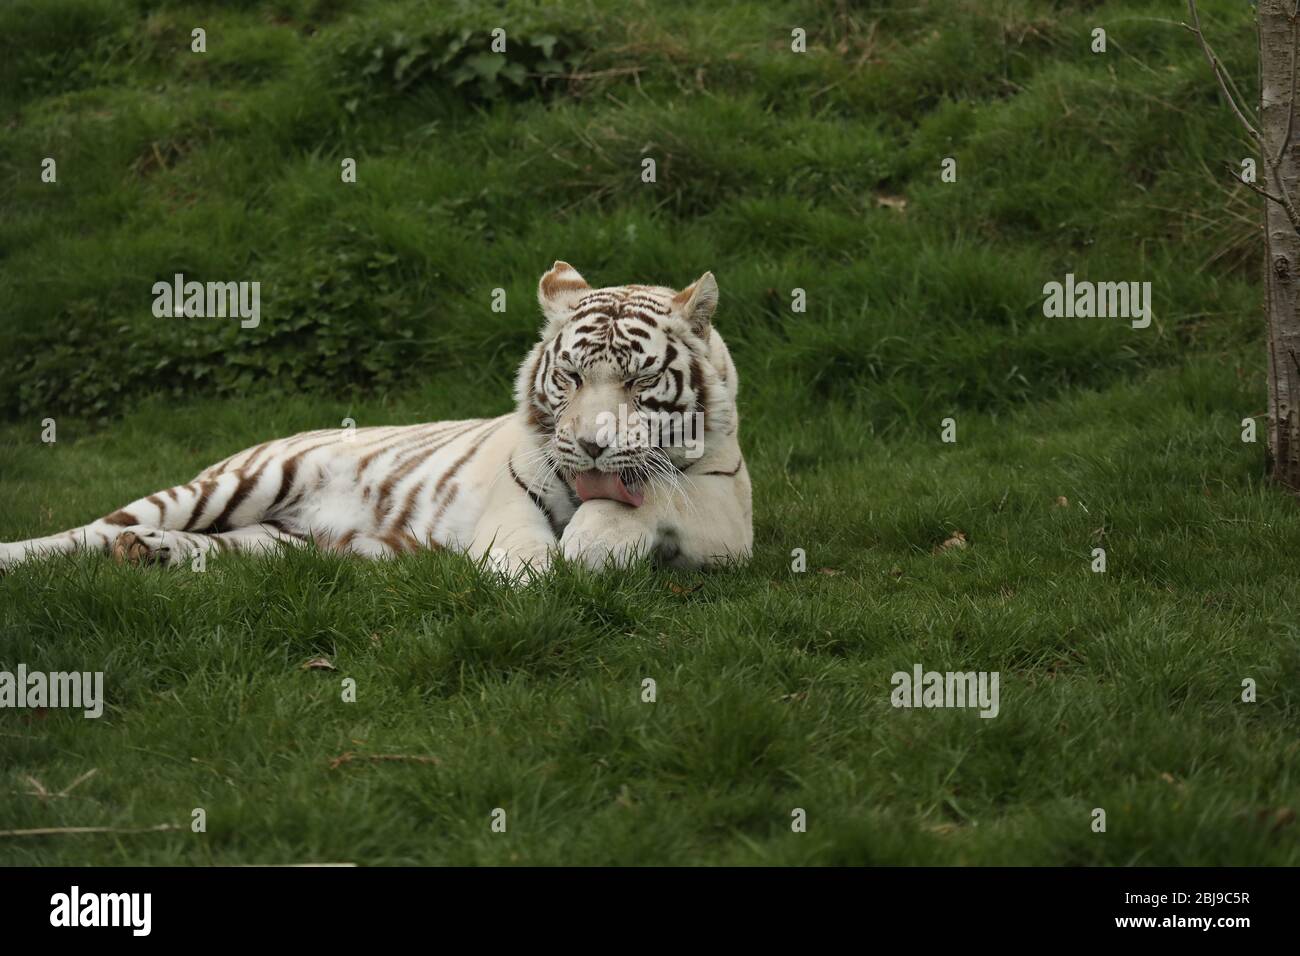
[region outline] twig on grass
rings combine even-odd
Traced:
[[[151,827],[62,827],[8,830],[0,830],[0,837],[16,837],[73,834],[119,833],[142,833],[181,830],[186,829],[180,824],[159,824]]]
[[[33,789],[23,792],[27,795],[34,796],[45,802],[53,798],[67,798],[71,791],[97,773],[97,768],[93,768],[79,776],[65,788],[57,793],[49,791],[42,782],[33,776],[28,775],[23,778]]]

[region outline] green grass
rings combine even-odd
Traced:
[[[60,0],[0,10],[0,322],[0,540],[78,525],[266,437],[302,429],[496,414],[508,409],[510,374],[538,327],[532,289],[553,258],[570,260],[594,282],[685,282],[712,268],[723,292],[717,321],[741,368],[743,430],[755,491],[755,557],[748,569],[693,575],[642,568],[596,577],[567,567],[526,588],[506,589],[461,557],[435,553],[377,565],[315,553],[213,560],[205,573],[124,568],[88,556],[28,565],[0,579],[0,665],[106,672],[105,717],[0,710],[0,828],[184,824],[202,806],[208,831],[0,838],[2,863],[470,863],[1297,864],[1300,775],[1300,510],[1264,480],[1264,445],[1240,442],[1241,420],[1264,410],[1257,205],[1216,171],[1247,154],[1191,39],[1157,2],[825,3],[454,5],[405,2],[154,3]],[[484,91],[432,66],[408,85],[393,70],[444,52],[461,27],[554,38],[577,84]],[[190,278],[263,281],[263,325],[153,318],[149,286],[179,270]],[[1065,274],[1153,282],[1155,323],[1043,318],[1041,285]],[[924,668],[1001,672],[1001,714],[891,708],[891,674]],[[1248,9],[1207,2],[1202,18],[1242,82],[1255,74]],[[347,753],[436,756],[432,762],[330,762]],[[98,772],[61,799],[34,798],[29,776],[56,793],[91,768]],[[194,24],[209,31],[206,59],[187,53]],[[1087,52],[1094,25],[1109,29],[1111,53]],[[59,157],[58,185],[38,181],[42,157]],[[639,183],[641,156],[658,158],[659,183]],[[343,156],[359,158],[358,184],[338,183]],[[792,26],[808,30],[809,54],[788,53]],[[958,158],[958,183],[939,181],[942,157]],[[58,443],[40,444],[43,418],[57,418]],[[789,311],[792,288],[807,290],[808,312]],[[793,808],[808,811],[807,833],[790,832]],[[493,288],[507,289],[508,312],[490,311]],[[508,811],[507,834],[490,832],[495,807]],[[946,416],[957,420],[957,444],[939,441]],[[1093,548],[1106,548],[1107,572],[1091,572]],[[657,681],[657,702],[640,702],[644,678]],[[807,550],[808,572],[791,571],[794,548]],[[1258,702],[1241,702],[1243,679],[1258,683]],[[967,549],[935,551],[957,529]],[[303,669],[323,655],[337,670]]]

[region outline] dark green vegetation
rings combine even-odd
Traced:
[[[175,833],[0,838],[4,862],[1300,863],[1300,542],[1300,509],[1262,482],[1264,447],[1240,442],[1241,420],[1264,408],[1257,203],[1221,171],[1249,154],[1170,3],[585,3],[481,5],[325,2],[176,4],[127,0],[18,0],[0,13],[0,313],[0,540],[79,525],[256,441],[293,430],[497,414],[508,407],[511,371],[536,331],[535,281],[559,257],[597,283],[689,281],[711,268],[723,291],[717,320],[742,371],[743,435],[755,483],[756,556],[748,570],[689,576],[642,569],[597,578],[563,568],[545,583],[510,591],[449,554],[378,565],[309,553],[214,562],[205,574],[126,569],[89,557],[30,565],[0,579],[0,665],[106,671],[106,716],[0,711],[0,827],[184,825]],[[918,662],[928,669],[1001,671],[1001,715],[891,709],[889,676]],[[1142,331],[1119,319],[1044,319],[1041,287],[1064,276],[1153,282],[1155,322]],[[178,272],[197,280],[261,280],[263,321],[153,318],[151,285]],[[1256,50],[1246,4],[1205,3],[1206,28],[1249,89]],[[40,800],[28,776],[56,792],[93,767],[99,772],[63,798]],[[436,756],[429,762],[330,761],[347,753]],[[504,62],[484,55],[496,26],[512,39]],[[39,182],[43,157],[58,158],[58,185]],[[192,27],[207,29],[208,54],[188,52]],[[1109,52],[1089,52],[1092,27],[1108,29]],[[339,183],[342,158],[359,160],[357,184]],[[58,419],[58,444],[39,443],[43,418]],[[640,182],[642,156],[657,158],[658,183]],[[808,54],[788,50],[794,26],[808,30]],[[208,833],[188,832],[193,807],[208,811]],[[508,810],[508,834],[489,832],[494,807]],[[943,157],[958,158],[958,182],[939,181]],[[790,833],[792,808],[808,810],[808,833]],[[642,678],[658,681],[658,703],[640,703]],[[809,572],[791,573],[791,549],[807,549]],[[957,419],[958,443],[939,442],[945,416]],[[790,312],[792,288],[807,289],[808,312]],[[357,703],[340,702],[342,678],[357,680]],[[1242,679],[1258,682],[1258,703],[1240,702]],[[1107,549],[1107,573],[1090,572],[1093,548]],[[934,552],[958,528],[970,547]],[[508,312],[490,311],[493,288],[507,289]],[[1091,832],[1094,807],[1107,809],[1107,833]],[[338,670],[302,669],[324,655]]]

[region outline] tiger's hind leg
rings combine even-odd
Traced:
[[[113,542],[111,552],[118,563],[180,565],[191,561],[196,553],[235,551],[250,553],[273,553],[281,546],[303,546],[313,542],[321,550],[370,558],[387,558],[418,550],[422,547],[410,534],[399,537],[347,532],[338,536],[319,534],[309,536],[289,530],[276,522],[266,522],[226,532],[206,533],[164,530],[139,526],[124,529]],[[426,547],[437,548],[433,543]]]
[[[308,542],[307,537],[267,524],[258,524],[225,532],[209,533],[174,531],[138,526],[124,529],[114,540],[111,549],[114,559],[120,563],[176,566],[192,562],[195,555],[229,551],[251,553],[274,554],[283,546],[300,546]]]
[[[242,469],[195,481],[147,496],[87,525],[50,536],[0,545],[0,571],[33,557],[86,550],[111,552],[118,537],[129,529],[139,540],[141,532],[209,532],[214,536],[229,530],[255,526],[287,498],[297,485],[297,455],[283,461],[272,461],[250,473]],[[123,545],[123,557],[129,557],[129,541]]]

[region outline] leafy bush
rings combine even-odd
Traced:
[[[404,92],[420,83],[432,83],[451,88],[469,101],[490,101],[507,98],[528,98],[558,88],[558,79],[573,71],[581,60],[571,41],[551,33],[534,33],[508,37],[504,52],[492,52],[492,34],[465,28],[420,35],[397,31],[380,40],[362,38],[346,42],[338,52],[342,65],[336,76],[342,84],[351,86],[356,92],[345,101],[345,107],[353,113],[369,99]]]
[[[161,320],[175,325],[146,335],[123,311],[91,301],[77,301],[66,306],[51,325],[22,337],[0,360],[0,407],[5,415],[79,414],[106,417],[119,413],[131,399],[155,391],[178,398],[243,394],[254,388],[272,394],[382,388],[395,383],[421,359],[408,320],[416,309],[413,293],[397,274],[398,257],[358,243],[316,258],[315,264],[262,283],[262,302],[283,303],[271,321],[264,317],[257,329],[243,329],[235,318],[189,318]]]

